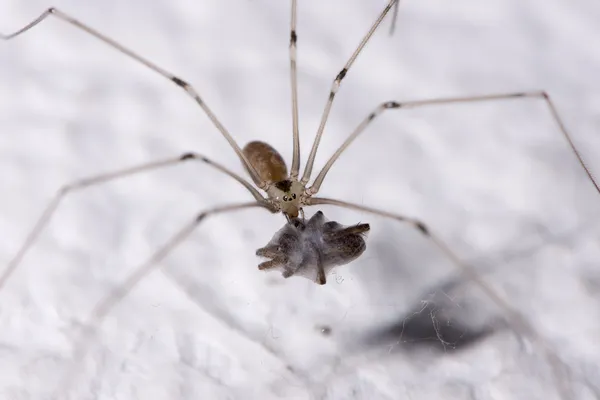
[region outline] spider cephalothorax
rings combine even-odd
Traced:
[[[296,177],[288,175],[286,163],[280,153],[267,143],[260,141],[254,141],[249,143],[244,147],[243,152],[246,157],[259,176],[266,184],[267,202],[272,208],[274,212],[283,212],[288,218],[296,218],[304,205],[306,205],[306,189],[305,185],[298,181]]]
[[[304,185],[296,180],[287,179],[285,180],[273,183],[271,187],[267,191],[269,200],[280,210],[289,217],[293,218],[297,217],[303,206],[307,204],[306,201],[305,185]]]

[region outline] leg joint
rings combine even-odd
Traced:
[[[189,84],[185,81],[175,76],[174,75],[171,79],[175,84],[181,87],[186,90],[189,88]]]
[[[428,236],[430,236],[430,232],[428,227],[421,221],[417,220],[414,221],[414,225],[423,235]]]

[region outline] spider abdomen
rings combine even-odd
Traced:
[[[287,171],[287,167],[283,158],[280,153],[267,143],[260,141],[251,141],[243,149],[243,153],[259,175],[261,179],[269,183],[277,182],[286,180],[288,178]]]

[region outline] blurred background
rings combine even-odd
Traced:
[[[386,112],[347,150],[328,175],[319,194],[420,218],[526,319],[550,349],[544,354],[541,341],[515,334],[505,314],[428,241],[407,225],[366,214],[332,207],[306,208],[307,217],[319,209],[341,224],[371,223],[366,252],[355,262],[336,269],[324,287],[304,279],[257,271],[256,249],[265,245],[286,220],[258,208],[209,218],[200,228],[114,309],[102,323],[83,361],[73,365],[74,345],[93,307],[198,212],[215,205],[252,200],[239,184],[205,165],[190,163],[84,190],[67,197],[34,247],[0,293],[0,397],[8,399],[48,399],[67,374],[73,379],[68,395],[77,399],[315,398],[320,399],[559,399],[562,378],[569,381],[572,399],[600,399],[600,274],[598,270],[600,197],[580,167],[542,100],[527,99]],[[0,44],[0,191],[0,265],[6,266],[59,186],[76,179],[195,151],[244,174],[240,161],[198,106],[173,84],[79,30],[51,18],[18,39]],[[314,176],[356,125],[381,102],[546,89],[592,171],[599,171],[600,71],[600,4],[594,1],[442,0],[402,1],[393,37],[389,35],[392,13],[354,64],[338,92],[316,160]],[[289,2],[263,0],[146,2],[135,0],[27,2],[7,0],[0,5],[0,30],[5,33],[19,29],[52,4],[193,84],[241,146],[252,140],[267,140],[291,163],[291,111],[289,73]],[[301,150],[306,160],[332,81],[387,2],[380,0],[306,0],[298,5],[298,52]],[[549,352],[569,370],[568,379],[552,371]]]

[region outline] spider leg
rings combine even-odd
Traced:
[[[292,0],[291,7],[291,17],[290,40],[289,50],[290,60],[290,73],[292,100],[293,135],[293,155],[290,173],[290,178],[296,180],[299,172],[300,156],[299,129],[298,96],[297,71],[297,33],[296,29],[297,13],[297,0]]]
[[[265,261],[259,264],[258,267],[259,270],[265,270],[279,267],[282,265],[282,261],[278,259],[274,259],[266,261]]]
[[[433,242],[444,255],[454,263],[464,276],[476,284],[482,292],[486,294],[492,301],[506,313],[506,317],[514,331],[519,335],[532,339],[540,348],[551,366],[556,382],[557,389],[563,398],[572,399],[572,388],[570,387],[569,368],[556,354],[545,340],[526,320],[523,316],[483,280],[472,266],[468,265],[458,257],[442,239],[432,232],[428,226],[420,220],[402,215],[362,205],[335,199],[313,197],[307,200],[307,205],[331,205],[353,210],[365,212],[379,216],[393,219],[410,225],[417,230],[425,237]]]
[[[472,96],[451,97],[401,102],[391,101],[382,103],[373,110],[356,128],[331,157],[316,178],[311,187],[307,189],[307,193],[310,197],[318,192],[328,172],[335,162],[340,156],[349,146],[371,123],[375,118],[379,116],[385,111],[391,109],[400,109],[417,108],[458,103],[477,103],[493,101],[528,98],[541,100],[545,102],[554,121],[589,178],[600,194],[600,187],[585,163],[580,153],[575,146],[571,135],[568,131],[549,95],[543,91],[531,91],[529,92],[521,92]]]
[[[366,234],[370,229],[370,224],[358,224],[356,225],[347,227],[347,228],[338,231],[328,232],[324,234],[324,237],[331,239],[341,238],[348,235],[357,234]]]
[[[9,262],[6,268],[0,277],[0,291],[9,278],[16,269],[28,251],[35,242],[48,223],[63,199],[68,195],[79,190],[136,174],[162,168],[191,160],[200,161],[209,165],[238,181],[250,192],[257,202],[266,202],[263,196],[248,182],[245,179],[221,165],[199,154],[193,153],[186,153],[178,157],[147,163],[132,167],[77,180],[61,187],[56,193],[34,225],[16,254]]]
[[[393,11],[392,21],[390,26],[390,30],[389,32],[390,36],[394,35],[396,23],[398,17],[399,7],[400,2],[397,2],[394,7],[394,13]]]
[[[390,0],[387,5],[376,20],[342,69],[335,78],[331,87],[330,91],[312,147],[306,164],[301,182],[305,185],[310,179],[318,147],[334,100],[335,96],[341,85],[342,81],[347,74],[353,64],[360,53],[364,48],[371,37],[380,25],[383,20],[393,6],[399,2],[399,0]]]
[[[249,172],[253,181],[260,189],[265,190],[269,185],[260,178],[258,173],[250,163],[235,140],[200,96],[196,89],[190,84],[132,51],[105,35],[83,23],[77,19],[55,8],[51,7],[45,11],[37,18],[22,28],[15,32],[10,34],[4,34],[0,33],[0,39],[9,40],[15,38],[28,31],[43,21],[51,15],[87,33],[120,52],[140,63],[164,77],[183,89],[200,106],[207,116],[229,143]]]
[[[98,326],[110,311],[145,277],[159,267],[159,262],[165,258],[179,245],[186,240],[193,231],[208,217],[216,214],[254,207],[261,207],[269,209],[266,202],[246,202],[215,207],[199,214],[190,222],[183,227],[164,244],[150,256],[148,260],[134,270],[120,285],[113,289],[111,293],[98,303],[94,308],[84,327],[81,338],[76,344],[74,354],[74,365],[76,366],[80,364],[89,346],[91,338],[95,332]],[[67,392],[75,375],[75,370],[66,375],[65,382],[57,389],[63,394]],[[58,398],[64,398],[64,396],[55,396]]]

